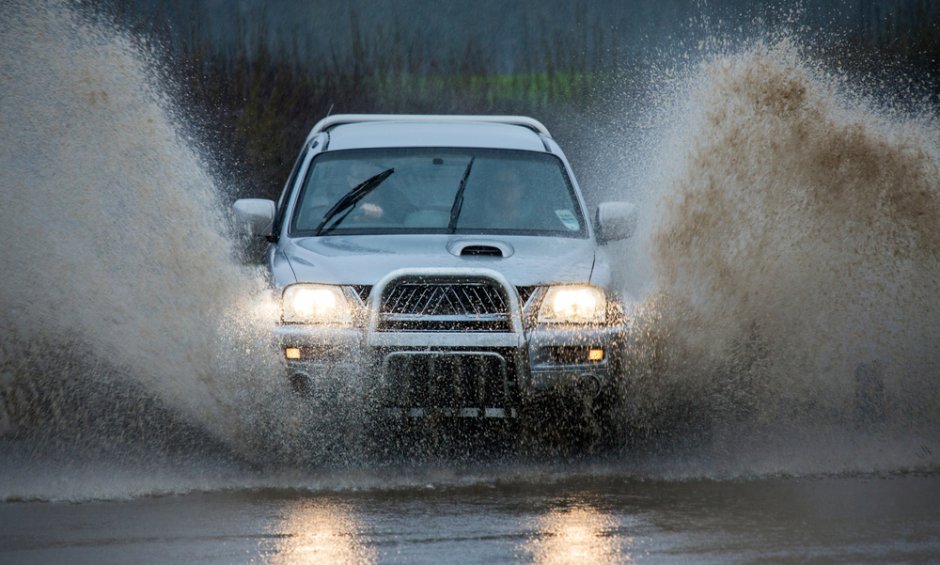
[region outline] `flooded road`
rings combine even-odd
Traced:
[[[94,563],[109,562],[286,563],[433,562],[496,563],[500,562],[579,563],[687,561],[708,562],[771,560],[791,561],[918,562],[940,558],[940,474],[754,480],[658,482],[617,479],[570,478],[548,483],[499,483],[466,487],[433,487],[355,492],[318,492],[284,489],[241,490],[107,502],[67,503],[5,503],[0,506],[0,561],[7,563],[50,562]]]

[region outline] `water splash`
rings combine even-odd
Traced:
[[[0,29],[1,71],[4,92],[0,104],[0,183],[4,242],[0,255],[0,336],[9,428],[17,418],[43,417],[69,421],[62,412],[90,409],[79,402],[64,402],[79,388],[109,387],[112,382],[134,391],[115,395],[111,411],[120,411],[119,399],[140,395],[172,410],[175,417],[236,445],[254,433],[249,398],[265,396],[262,376],[278,363],[264,357],[265,350],[247,351],[254,340],[244,338],[265,314],[253,305],[263,287],[260,275],[237,264],[216,188],[196,150],[184,139],[165,93],[156,85],[152,60],[145,50],[117,31],[84,17],[65,4],[48,3],[7,5]],[[105,414],[83,415],[83,425],[109,417]],[[61,399],[50,398],[55,388],[68,389]],[[54,408],[28,404],[39,398]]]
[[[691,77],[674,112],[679,121],[660,147],[655,180],[656,219],[647,222],[644,241],[654,264],[655,280],[647,300],[637,308],[641,337],[633,349],[632,419],[650,434],[670,421],[695,422],[709,434],[729,437],[712,445],[722,455],[742,456],[747,438],[758,446],[772,433],[778,446],[818,442],[806,467],[824,472],[937,464],[935,454],[940,417],[940,232],[940,154],[937,143],[940,131],[929,113],[903,114],[855,93],[849,80],[828,74],[788,40],[709,58]],[[888,462],[861,436],[873,432],[895,451],[903,444],[907,454]],[[803,467],[780,460],[779,472]],[[854,459],[861,452],[875,454],[877,461]],[[764,444],[761,457],[773,456]]]

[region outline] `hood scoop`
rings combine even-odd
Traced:
[[[511,256],[514,251],[512,247],[506,243],[494,241],[470,241],[465,240],[450,243],[447,250],[452,254],[459,257],[484,257],[505,258]]]
[[[460,252],[460,256],[494,256],[503,257],[503,253],[501,249],[493,246],[479,245],[469,245],[462,248]]]

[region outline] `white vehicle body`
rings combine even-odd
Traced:
[[[324,119],[312,129],[278,202],[248,198],[235,203],[236,216],[244,232],[268,237],[267,265],[276,294],[284,300],[284,319],[271,331],[288,367],[287,380],[296,390],[315,395],[333,394],[338,389],[375,391],[385,407],[411,417],[439,413],[467,417],[512,417],[529,401],[548,394],[602,395],[618,367],[626,329],[619,297],[611,285],[611,269],[598,229],[610,240],[629,237],[636,215],[628,203],[602,203],[593,217],[588,211],[568,160],[542,124],[530,118],[507,116],[338,115]],[[476,221],[469,215],[489,202],[482,195],[494,178],[509,178],[510,184],[525,176],[505,171],[513,167],[551,176],[551,183],[528,183],[528,208],[540,200],[556,202],[554,213],[531,212],[543,229],[510,229],[481,214]],[[342,166],[353,172],[364,163],[385,170],[350,190],[366,194],[350,205],[325,212],[311,204],[340,175],[330,172]],[[396,221],[368,217],[398,206],[405,209]],[[430,175],[448,176],[444,188],[424,179]],[[414,188],[415,182],[426,182],[426,198]],[[386,210],[368,199],[385,197]],[[465,191],[474,197],[464,211]]]

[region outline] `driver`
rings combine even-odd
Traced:
[[[521,175],[517,169],[509,165],[503,165],[495,172],[488,196],[485,201],[484,220],[488,227],[498,229],[515,228],[525,224],[525,218],[529,213],[529,207],[527,203],[527,187]]]

